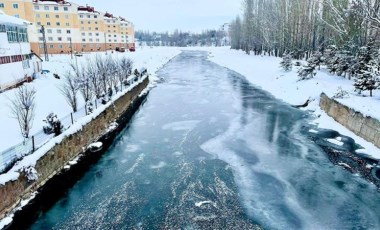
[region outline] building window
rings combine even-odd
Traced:
[[[86,48],[86,44],[83,44],[82,47],[85,48]]]
[[[56,25],[59,26],[61,25],[60,22],[56,22]]]
[[[97,36],[99,36],[99,33],[94,34]]]
[[[117,42],[116,38],[115,40],[114,38],[114,42]]]
[[[117,35],[114,35],[114,37],[117,37]]]
[[[43,37],[39,37],[39,41],[43,41]]]
[[[95,27],[95,30],[98,30],[98,27]]]
[[[19,7],[18,4],[13,4],[13,8],[16,9],[20,8]]]
[[[93,42],[93,39],[91,38],[90,37],[89,42]]]
[[[98,18],[97,15],[94,15],[94,18]]]
[[[88,24],[91,24],[90,20],[89,22],[88,20]]]
[[[23,60],[22,63],[24,69],[29,69],[30,67],[29,60]]]
[[[58,6],[55,6],[54,9],[56,11],[60,10],[59,9]]]
[[[14,17],[19,18],[20,17],[19,14],[15,14]]]
[[[92,16],[88,15],[87,14],[87,18],[90,18]]]
[[[48,14],[46,14],[46,18],[50,18],[50,15]]]
[[[84,21],[81,21],[81,24],[84,24]]]
[[[108,36],[109,37],[111,37],[110,33]]]
[[[84,17],[83,14],[80,14],[79,17],[82,18]]]
[[[86,42],[86,39],[82,39],[82,42]]]
[[[17,42],[18,40],[17,31],[17,27],[13,26],[7,26],[7,34],[8,42],[12,43],[13,42]]]
[[[4,32],[2,33],[6,32],[6,26],[5,25],[1,25],[0,23],[0,32]]]
[[[88,30],[92,30],[91,27],[88,27]]]
[[[44,6],[44,10],[49,10],[49,6]]]
[[[67,21],[66,26],[70,26],[70,22],[69,24]]]
[[[35,6],[34,7],[35,10],[39,10],[39,6],[37,5]]]
[[[84,27],[81,27],[81,30],[84,30]]]
[[[58,41],[62,41],[62,37],[58,37]]]
[[[52,33],[52,29],[47,29],[47,33]]]
[[[5,8],[4,3],[0,3],[0,8],[4,8],[4,6]]]
[[[36,14],[36,18],[40,18],[40,14]]]
[[[111,42],[113,40],[110,39],[107,41]]]
[[[49,22],[46,23],[48,24],[46,25],[51,26],[51,23]]]
[[[37,25],[40,26],[41,26],[41,22],[37,22]]]
[[[69,19],[69,15],[65,15],[65,19]]]
[[[39,48],[41,49],[45,47],[44,46],[43,44],[39,44]]]
[[[101,39],[96,39],[96,42],[99,42],[100,40]]]
[[[64,7],[64,11],[68,11],[68,7]]]
[[[60,15],[55,15],[55,19],[56,17],[58,20],[59,16]]]
[[[64,45],[60,44],[59,43],[58,48],[62,49],[64,47],[62,46]]]
[[[48,41],[53,41],[53,37],[48,37]]]
[[[53,46],[55,45],[51,44],[50,43],[49,48],[53,49],[55,47]]]
[[[89,36],[93,36],[92,35],[91,31],[90,33],[88,33]]]
[[[71,30],[67,30],[66,32],[67,34],[71,34]]]
[[[82,33],[82,36],[85,36],[85,33]]]
[[[57,29],[57,33],[61,34],[62,33],[61,29]]]
[[[67,41],[71,41],[71,37],[69,37],[68,36]],[[71,48],[71,47],[70,46],[70,48]]]
[[[98,24],[97,20],[96,22],[95,20],[95,24]]]

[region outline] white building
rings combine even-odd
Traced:
[[[0,11],[0,82],[0,91],[24,81],[33,75],[35,70],[39,72],[41,63],[32,54],[27,32],[28,26],[28,22],[18,18],[7,15]]]

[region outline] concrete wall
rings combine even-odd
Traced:
[[[335,120],[347,128],[352,131],[357,135],[374,144],[380,149],[380,122],[376,119],[369,117],[364,117],[361,113],[354,110],[340,103],[335,100],[331,99],[326,95],[322,92],[320,102],[320,107],[330,116]]]
[[[59,144],[54,147],[38,161],[35,168],[39,175],[38,181],[28,182],[27,178],[22,174],[17,181],[9,182],[2,186],[0,186],[0,196],[1,200],[0,205],[0,219],[15,208],[21,199],[28,196],[31,192],[35,191],[46,183],[51,178],[63,169],[64,166],[71,160],[83,152],[83,148],[95,141],[104,134],[110,123],[119,118],[122,114],[126,112],[130,105],[147,86],[149,84],[149,80],[147,77],[144,81],[116,101],[113,106],[111,106],[101,113],[99,116],[83,127],[83,129],[72,135],[67,137]]]

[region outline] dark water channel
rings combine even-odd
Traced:
[[[207,53],[188,51],[178,56],[158,73],[163,80],[149,95],[146,102],[111,148],[72,189],[47,212],[42,214],[31,228],[36,229],[252,229],[259,225],[266,229],[380,229],[380,194],[374,185],[342,168],[332,164],[324,151],[308,134],[310,115],[281,102],[250,84],[240,75],[207,61]],[[347,143],[340,148],[351,148],[355,143]]]

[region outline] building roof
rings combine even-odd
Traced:
[[[26,26],[31,23],[27,21],[22,19],[5,14],[4,12],[0,10],[0,22],[1,24],[14,25],[22,25]]]

